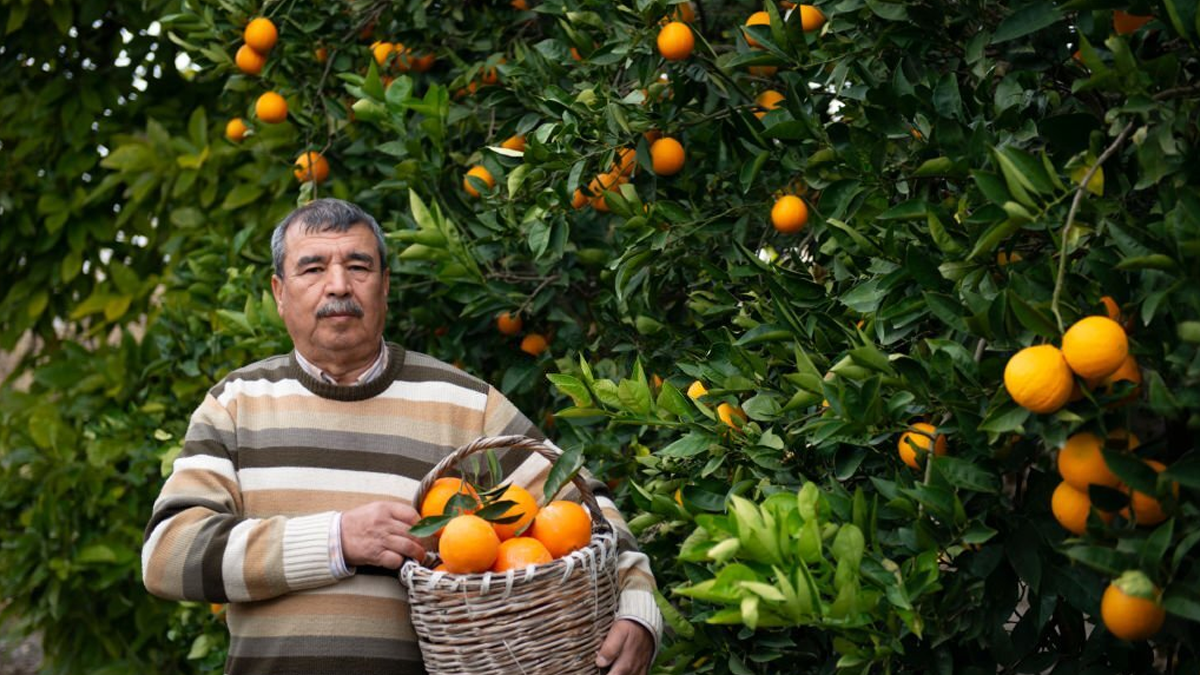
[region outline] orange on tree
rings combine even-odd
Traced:
[[[1070,436],[1059,450],[1057,460],[1058,471],[1064,482],[1081,491],[1086,491],[1089,485],[1099,485],[1107,487],[1117,487],[1121,481],[1108,467],[1102,453],[1105,441],[1092,432],[1081,432]]]
[[[762,119],[768,111],[776,109],[784,99],[784,95],[777,91],[773,90],[766,90],[756,97],[755,102],[759,110],[754,113],[757,118]]]
[[[456,574],[479,573],[490,570],[498,556],[500,541],[493,528],[491,523],[475,515],[465,514],[454,517],[442,530],[438,546],[438,552],[448,571]]]
[[[1053,493],[1051,501],[1051,510],[1054,517],[1064,529],[1082,537],[1086,530],[1088,516],[1091,510],[1092,504],[1089,496],[1086,492],[1078,490],[1065,482],[1061,482]],[[1096,514],[1106,523],[1112,522],[1113,514],[1097,509]]]
[[[485,68],[481,75],[481,82],[485,85],[496,85],[499,81],[499,73],[496,66]],[[506,58],[500,57],[497,62],[497,64],[503,64],[507,62]]]
[[[1153,15],[1135,15],[1119,9],[1113,11],[1113,31],[1119,35],[1126,35],[1134,33],[1154,18]]]
[[[1018,262],[1023,259],[1022,255],[1018,252],[1014,251],[1010,253],[1002,250],[997,253],[996,259],[998,267],[1005,267],[1011,264]]]
[[[244,30],[243,37],[245,44],[260,54],[266,55],[275,46],[278,36],[278,32],[275,25],[271,20],[264,17],[258,17],[249,22]]]
[[[319,63],[323,64],[327,61],[328,57],[328,51],[326,47],[321,46],[314,49],[314,59]]]
[[[225,130],[225,135],[228,140],[236,143],[243,140],[248,129],[243,119],[239,117],[231,119],[226,125]]]
[[[248,45],[243,44],[237,51],[235,55],[235,63],[239,70],[250,75],[258,75],[266,64],[266,56],[256,51]]]
[[[1066,404],[1071,395],[1074,384],[1072,372],[1062,353],[1051,345],[1038,345],[1022,349],[1009,359],[1004,372],[1004,384],[1009,394],[1017,404],[1035,413],[1052,413]]]
[[[301,154],[294,162],[295,167],[294,172],[296,179],[302,183],[312,181],[318,184],[325,182],[329,178],[330,170],[328,162],[320,152],[310,151]]]
[[[556,500],[547,504],[539,510],[527,534],[541,542],[556,560],[574,551],[587,546],[591,539],[591,519],[585,508],[576,502]]]
[[[523,536],[509,539],[501,542],[496,559],[491,571],[499,573],[511,570],[524,570],[527,566],[551,563],[554,558],[543,543],[532,537]]]
[[[805,33],[810,32],[818,31],[826,24],[826,17],[818,8],[812,5],[804,4],[800,4],[799,9],[802,29]]]
[[[520,11],[524,11],[528,10],[528,5],[527,0],[511,0],[510,5],[516,10]]]
[[[688,1],[674,5],[674,9],[670,14],[671,20],[686,23],[690,23],[694,22],[696,17],[695,12],[695,8],[692,2]]]
[[[501,143],[500,147],[511,150],[522,152],[525,150],[526,144],[525,135],[515,135],[508,138]]]
[[[808,221],[809,214],[807,206],[801,198],[793,195],[784,195],[777,200],[771,210],[771,219],[773,226],[778,232],[786,234],[793,234],[802,230]]]
[[[577,209],[582,208],[588,204],[590,200],[588,198],[583,192],[582,190],[577,188],[573,193],[571,204],[572,208]]]
[[[947,453],[947,442],[944,434],[938,434],[936,426],[923,422],[918,422],[910,425],[911,431],[907,431],[902,434],[898,443],[898,453],[903,462],[914,469],[921,469],[920,459],[929,453],[931,449],[935,455],[941,456]]]
[[[613,168],[622,176],[630,176],[636,167],[636,150],[629,148],[622,148],[617,151],[617,157]]]
[[[516,503],[507,509],[500,517],[520,516],[518,520],[511,523],[492,523],[495,530],[501,541],[509,540],[525,529],[536,515],[538,508],[536,499],[525,489],[516,485],[509,485],[496,501],[511,501]]]
[[[463,186],[467,193],[474,197],[480,197],[480,193],[472,183],[471,178],[473,177],[483,182],[488,190],[494,187],[495,180],[487,169],[480,164],[469,169],[463,181]]]
[[[693,400],[697,400],[708,393],[708,391],[704,384],[699,380],[696,380],[687,388],[686,395]]]
[[[1073,372],[1087,380],[1096,380],[1108,376],[1119,368],[1128,354],[1128,342],[1124,329],[1115,321],[1103,316],[1088,316],[1078,321],[1067,330],[1062,339],[1062,353]]]
[[[498,331],[503,335],[512,336],[520,333],[523,326],[523,321],[519,313],[506,312],[502,312],[496,316],[496,326]]]
[[[1166,520],[1167,516],[1163,510],[1160,501],[1153,495],[1148,494],[1125,487],[1124,489],[1130,496],[1130,505],[1120,512],[1122,516],[1128,519],[1132,518],[1138,525],[1149,526],[1156,525]],[[1156,460],[1147,459],[1143,461],[1158,474],[1166,469],[1166,465]],[[1172,482],[1170,487],[1173,494],[1178,496],[1179,490],[1178,483]]]
[[[1160,602],[1161,592],[1142,571],[1127,571],[1108,585],[1101,599],[1101,617],[1106,628],[1116,637],[1128,641],[1144,640],[1158,633],[1165,621],[1166,613]]]
[[[737,429],[745,422],[747,416],[741,408],[725,402],[718,404],[716,411],[719,419],[724,424],[732,428]],[[735,421],[735,417],[741,420],[742,421]]]
[[[436,60],[436,56],[432,53],[426,53],[410,58],[413,71],[420,73],[424,73],[431,70]]]
[[[287,118],[288,108],[286,100],[279,94],[273,91],[269,91],[259,96],[255,104],[255,114],[262,122],[270,124],[276,124],[284,122]]]
[[[1112,394],[1117,383],[1126,381],[1135,384],[1134,388],[1126,398],[1121,401],[1122,403],[1131,401],[1137,397],[1142,381],[1141,371],[1136,359],[1133,355],[1128,355],[1118,368],[1098,383],[1105,388],[1105,393]]]
[[[770,15],[765,11],[756,11],[745,21],[745,26],[766,25],[770,25]],[[762,45],[754,39],[747,31],[743,31],[748,45],[752,47],[759,47]]]
[[[544,336],[538,333],[530,333],[524,337],[520,345],[521,351],[535,357],[540,355],[548,349],[548,341]]]
[[[679,172],[684,166],[686,155],[684,148],[676,139],[669,137],[663,137],[653,142],[650,149],[652,164],[655,173],[661,176],[670,176]]]
[[[1118,322],[1121,322],[1121,312],[1120,307],[1116,301],[1110,296],[1105,296],[1101,297],[1100,302],[1104,306],[1108,318]]]
[[[778,70],[778,66],[770,66],[761,65],[757,66],[748,66],[747,70],[752,75],[758,77],[769,78],[774,76]]]
[[[446,515],[445,510],[451,499],[458,494],[465,494],[470,496],[477,508],[479,503],[478,494],[470,484],[460,478],[448,477],[443,477],[436,480],[423,498],[420,508],[420,514],[422,518],[435,516]],[[476,509],[472,508],[462,511],[467,514],[473,513]]]
[[[691,54],[694,48],[695,39],[691,29],[686,23],[674,21],[664,26],[660,31],[657,37],[657,45],[659,53],[668,61],[679,61],[688,58]]]
[[[371,45],[371,49],[374,59],[378,65],[383,66],[387,64],[389,59],[395,48],[393,44],[389,42],[380,41]]]

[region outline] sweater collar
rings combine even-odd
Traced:
[[[342,401],[360,401],[375,397],[387,389],[398,377],[404,365],[406,353],[404,348],[394,343],[384,342],[384,349],[388,350],[386,357],[386,369],[378,376],[368,381],[350,385],[340,385],[322,380],[310,373],[299,364],[297,351],[293,350],[289,355],[289,367],[290,375],[309,391],[323,398]]]

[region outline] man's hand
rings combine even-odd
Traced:
[[[422,561],[425,555],[425,550],[421,542],[409,534],[409,528],[419,520],[419,515],[412,507],[398,502],[375,501],[342,513],[341,528],[342,549],[346,564],[350,566],[371,565],[391,569],[398,569],[406,557]]]
[[[597,655],[596,665],[601,668],[610,667],[607,675],[639,675],[648,672],[654,651],[654,639],[649,630],[635,621],[619,618],[612,626]]]

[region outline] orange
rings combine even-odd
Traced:
[[[759,77],[768,78],[774,76],[778,70],[778,66],[749,66],[748,71],[751,75]]]
[[[1143,572],[1130,571],[1123,574],[1106,588],[1101,600],[1101,615],[1106,628],[1115,636],[1124,640],[1143,640],[1156,634],[1161,628],[1165,620],[1166,613],[1159,601],[1160,591]]]
[[[1086,530],[1087,519],[1092,506],[1088,494],[1075,489],[1065,482],[1061,482],[1052,494],[1051,507],[1052,513],[1061,526],[1074,534],[1082,536]],[[1106,523],[1111,522],[1113,515],[1109,513],[1097,510],[1098,516]]]
[[[680,61],[689,57],[694,48],[694,36],[689,26],[685,22],[673,21],[664,26],[660,31],[657,37],[657,47],[663,58],[669,61]]]
[[[295,167],[294,174],[298,181],[302,183],[312,181],[318,184],[322,183],[329,178],[330,168],[328,162],[319,152],[310,151],[300,155],[294,162]]]
[[[746,414],[738,407],[723,402],[717,406],[717,413],[718,417],[722,423],[735,429],[739,428],[747,418]],[[735,422],[734,417],[740,418],[742,422]]]
[[[523,338],[520,347],[521,351],[536,357],[540,355],[548,349],[548,342],[546,338],[540,334],[536,333],[530,333]]]
[[[708,393],[708,391],[702,382],[697,380],[691,384],[687,390],[686,395],[690,398],[694,400],[698,399]]]
[[[662,176],[670,176],[679,172],[684,166],[686,155],[683,147],[675,138],[664,137],[657,140],[652,144],[650,149],[652,164],[655,173]]]
[[[1132,519],[1139,525],[1149,526],[1156,525],[1164,521],[1167,517],[1161,506],[1159,500],[1152,495],[1137,491],[1132,491],[1130,498],[1130,506],[1121,511],[1121,515],[1130,520],[1132,508]],[[1145,463],[1158,473],[1166,469],[1166,465],[1155,460],[1145,460]],[[1172,482],[1171,489],[1174,494],[1178,496],[1179,488],[1178,483]],[[1128,487],[1124,491],[1129,492]]]
[[[249,22],[244,30],[243,38],[246,45],[260,54],[266,55],[275,46],[278,36],[277,28],[272,21],[262,16]]]
[[[802,199],[793,195],[784,195],[777,200],[771,210],[771,220],[774,227],[779,233],[792,234],[801,231],[807,223],[809,215],[807,206]]]
[[[470,495],[478,505],[478,495],[473,487],[459,478],[443,477],[436,480],[426,494],[419,509],[422,518],[445,515],[445,510],[448,503],[454,495],[461,493]],[[473,508],[464,512],[468,514],[475,512]]]
[[[584,507],[577,503],[563,500],[557,500],[549,503],[542,508],[535,517],[528,534],[542,543],[555,559],[559,558],[588,545],[591,539],[592,520]]]
[[[1071,394],[1074,382],[1071,370],[1061,352],[1051,345],[1038,345],[1022,349],[1009,360],[1004,370],[1004,384],[1012,399],[1019,405],[1035,413],[1050,413],[1058,410],[1067,402]]]
[[[498,558],[500,540],[489,522],[477,516],[468,514],[454,517],[443,529],[439,543],[439,554],[448,571],[457,574],[487,572]]]
[[[239,70],[246,74],[253,75],[259,74],[266,63],[266,57],[253,49],[248,45],[242,45],[237,51],[235,55],[235,62]]]
[[[499,81],[499,76],[497,68],[494,66],[485,69],[481,76],[481,80],[484,85],[496,85]],[[498,64],[502,64],[506,63],[506,59],[502,57],[497,62]]]
[[[675,7],[670,16],[673,20],[686,23],[691,23],[695,21],[695,8],[691,2],[684,2],[673,6]]]
[[[495,181],[491,174],[485,167],[477,165],[473,167],[469,170],[464,178],[463,183],[464,188],[472,197],[480,197],[480,193],[472,184],[469,178],[474,177],[480,180],[486,185],[486,189],[490,190],[495,185]]]
[[[520,315],[509,312],[502,312],[496,316],[496,323],[497,329],[501,334],[510,336],[518,334],[521,330],[523,325],[523,321]]]
[[[573,194],[571,204],[572,208],[577,209],[582,208],[589,203],[587,196],[583,194],[582,190],[576,189]]]
[[[777,91],[773,90],[766,90],[757,96],[755,101],[760,111],[754,113],[757,118],[762,119],[768,111],[776,109],[784,99],[784,95]]]
[[[1144,15],[1134,15],[1121,10],[1114,10],[1113,17],[1113,27],[1115,32],[1119,35],[1127,35],[1135,32],[1154,18],[1152,15],[1148,16]]]
[[[1005,267],[1011,264],[1021,261],[1023,258],[1020,253],[1015,251],[1010,253],[1003,251],[999,251],[996,256],[996,260],[999,267]],[[919,131],[913,129],[914,132],[919,135]]]
[[[328,57],[328,52],[327,48],[322,46],[317,48],[314,52],[314,56],[315,60],[319,63],[325,63]]]
[[[770,19],[769,14],[765,11],[759,11],[752,14],[745,23],[746,26],[763,25],[770,25]],[[758,47],[762,45],[751,37],[748,32],[743,31],[748,45],[752,47]]]
[[[1108,318],[1118,322],[1121,320],[1121,311],[1117,302],[1110,296],[1105,296],[1101,297],[1100,302],[1105,308]]]
[[[1067,330],[1062,339],[1062,353],[1070,367],[1076,374],[1088,380],[1094,380],[1108,376],[1119,368],[1128,354],[1128,341],[1122,326],[1108,317],[1090,316],[1078,321]]]
[[[819,9],[812,5],[802,4],[799,7],[802,28],[804,32],[812,32],[820,30],[826,24],[826,17]]]
[[[395,43],[393,47],[394,59],[393,64],[396,70],[400,72],[409,72],[412,64],[412,53],[407,49],[403,43]]]
[[[1102,380],[1100,384],[1104,386],[1106,393],[1112,394],[1116,383],[1124,381],[1132,382],[1135,386],[1131,392],[1121,403],[1129,402],[1137,397],[1142,381],[1142,376],[1137,362],[1134,356],[1128,355],[1117,369]]]
[[[938,434],[936,426],[923,422],[919,422],[909,425],[915,431],[907,431],[902,434],[898,443],[898,451],[901,458],[907,465],[914,469],[921,469],[921,464],[918,458],[918,450],[922,458],[928,454],[932,446],[934,454],[940,456],[945,455],[947,451],[947,444],[944,434]]]
[[[226,124],[225,133],[226,138],[232,142],[241,142],[249,129],[241,117],[232,119]]]
[[[439,572],[449,572],[449,571],[445,563],[440,563],[433,568],[432,567],[432,571]]]
[[[630,176],[636,167],[636,150],[629,148],[622,148],[617,151],[617,159],[614,163],[614,169],[622,176]]]
[[[517,502],[505,511],[501,517],[520,516],[520,519],[511,523],[491,523],[502,542],[514,537],[531,523],[538,510],[537,501],[528,491],[518,485],[509,485],[497,500]]]
[[[576,47],[572,46],[570,49],[570,53],[573,60],[578,61],[582,61],[583,57]]]
[[[523,570],[530,565],[537,565],[552,562],[554,558],[544,544],[531,537],[517,537],[503,541],[500,545],[497,558],[492,568],[492,572],[505,572],[511,570]]]
[[[525,151],[526,143],[524,135],[515,135],[510,137],[501,143],[501,147],[507,149],[521,152]]]
[[[1058,471],[1064,482],[1078,490],[1085,492],[1090,484],[1112,487],[1119,486],[1120,480],[1108,467],[1102,455],[1103,440],[1098,436],[1090,432],[1080,432],[1069,437],[1059,451],[1057,459]]]
[[[435,55],[431,53],[427,53],[419,56],[411,57],[412,69],[417,72],[422,73],[428,72],[434,64],[436,59]]]
[[[256,116],[265,123],[272,124],[283,123],[287,119],[288,108],[286,100],[276,92],[271,91],[263,94],[256,100],[255,107]]]
[[[386,65],[390,56],[396,47],[392,43],[380,41],[371,45],[371,50],[376,63],[381,66]]]
[[[527,0],[511,0],[510,5],[516,10],[520,11],[524,11],[528,10],[528,5]]]

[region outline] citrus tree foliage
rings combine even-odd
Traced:
[[[151,242],[127,292],[117,271],[77,275],[79,288],[43,311],[95,336],[123,323],[122,294],[148,315],[144,338],[38,353],[28,394],[5,393],[3,505],[6,517],[4,590],[15,610],[68,644],[64,626],[85,610],[95,618],[140,616],[136,631],[106,619],[110,640],[156,648],[161,670],[220,662],[220,626],[207,608],[150,601],[135,587],[139,530],[190,412],[208,383],[230,368],[288,347],[267,295],[269,226],[296,201],[331,194],[359,201],[379,217],[395,247],[391,337],[494,382],[612,483],[654,563],[671,629],[658,663],[663,672],[996,672],[1143,672],[1155,666],[1194,671],[1200,584],[1196,569],[1200,344],[1200,191],[1196,188],[1199,13],[1191,2],[854,0],[820,3],[827,23],[806,33],[799,13],[772,3],[697,3],[688,10],[659,0],[454,4],[358,2],[314,5],[195,1],[162,10],[161,30],[199,66],[199,76],[123,129],[95,177]],[[1012,402],[1002,382],[1007,359],[1026,345],[1053,343],[1080,317],[1107,312],[1102,297],[1114,298],[1140,369],[1141,385],[1081,386],[1079,398],[1053,414],[1033,414]],[[1084,535],[1067,534],[1050,512],[1058,447],[1077,432],[1119,429],[1142,439],[1136,454],[1168,465],[1159,479],[1132,455],[1108,449],[1109,465],[1126,485],[1160,497],[1168,519],[1151,527],[1092,514]],[[1167,625],[1149,641],[1118,641],[1099,622],[1107,583],[1137,569],[1162,589]],[[233,62],[247,21],[265,14],[280,31],[260,73],[240,73]],[[901,434],[920,421],[944,434],[948,452],[909,468],[898,455]],[[655,41],[667,16],[690,20],[696,48],[683,60],[663,61]],[[3,306],[9,338],[36,324],[36,291],[55,286],[41,277]],[[798,235],[772,229],[771,207],[782,193],[800,195],[810,214]],[[657,135],[677,139],[687,155],[678,174],[658,175],[650,148]],[[314,150],[332,165],[328,183],[296,185],[291,162]],[[254,101],[269,90],[288,100],[286,124],[255,120]],[[1119,512],[1128,497],[1096,486],[1088,494],[1103,512]],[[4,240],[29,261],[40,255],[34,231]],[[251,132],[237,143],[220,138],[228,119],[243,117]],[[522,316],[519,334],[500,334],[494,318],[503,311]],[[1156,17],[1130,31],[1118,11]],[[63,661],[99,659],[98,652],[55,651]],[[755,101],[767,89],[783,95],[768,111]],[[769,22],[742,30],[753,11],[766,11]],[[548,350],[536,353],[527,337],[547,337]],[[463,177],[480,165],[494,181]]]

